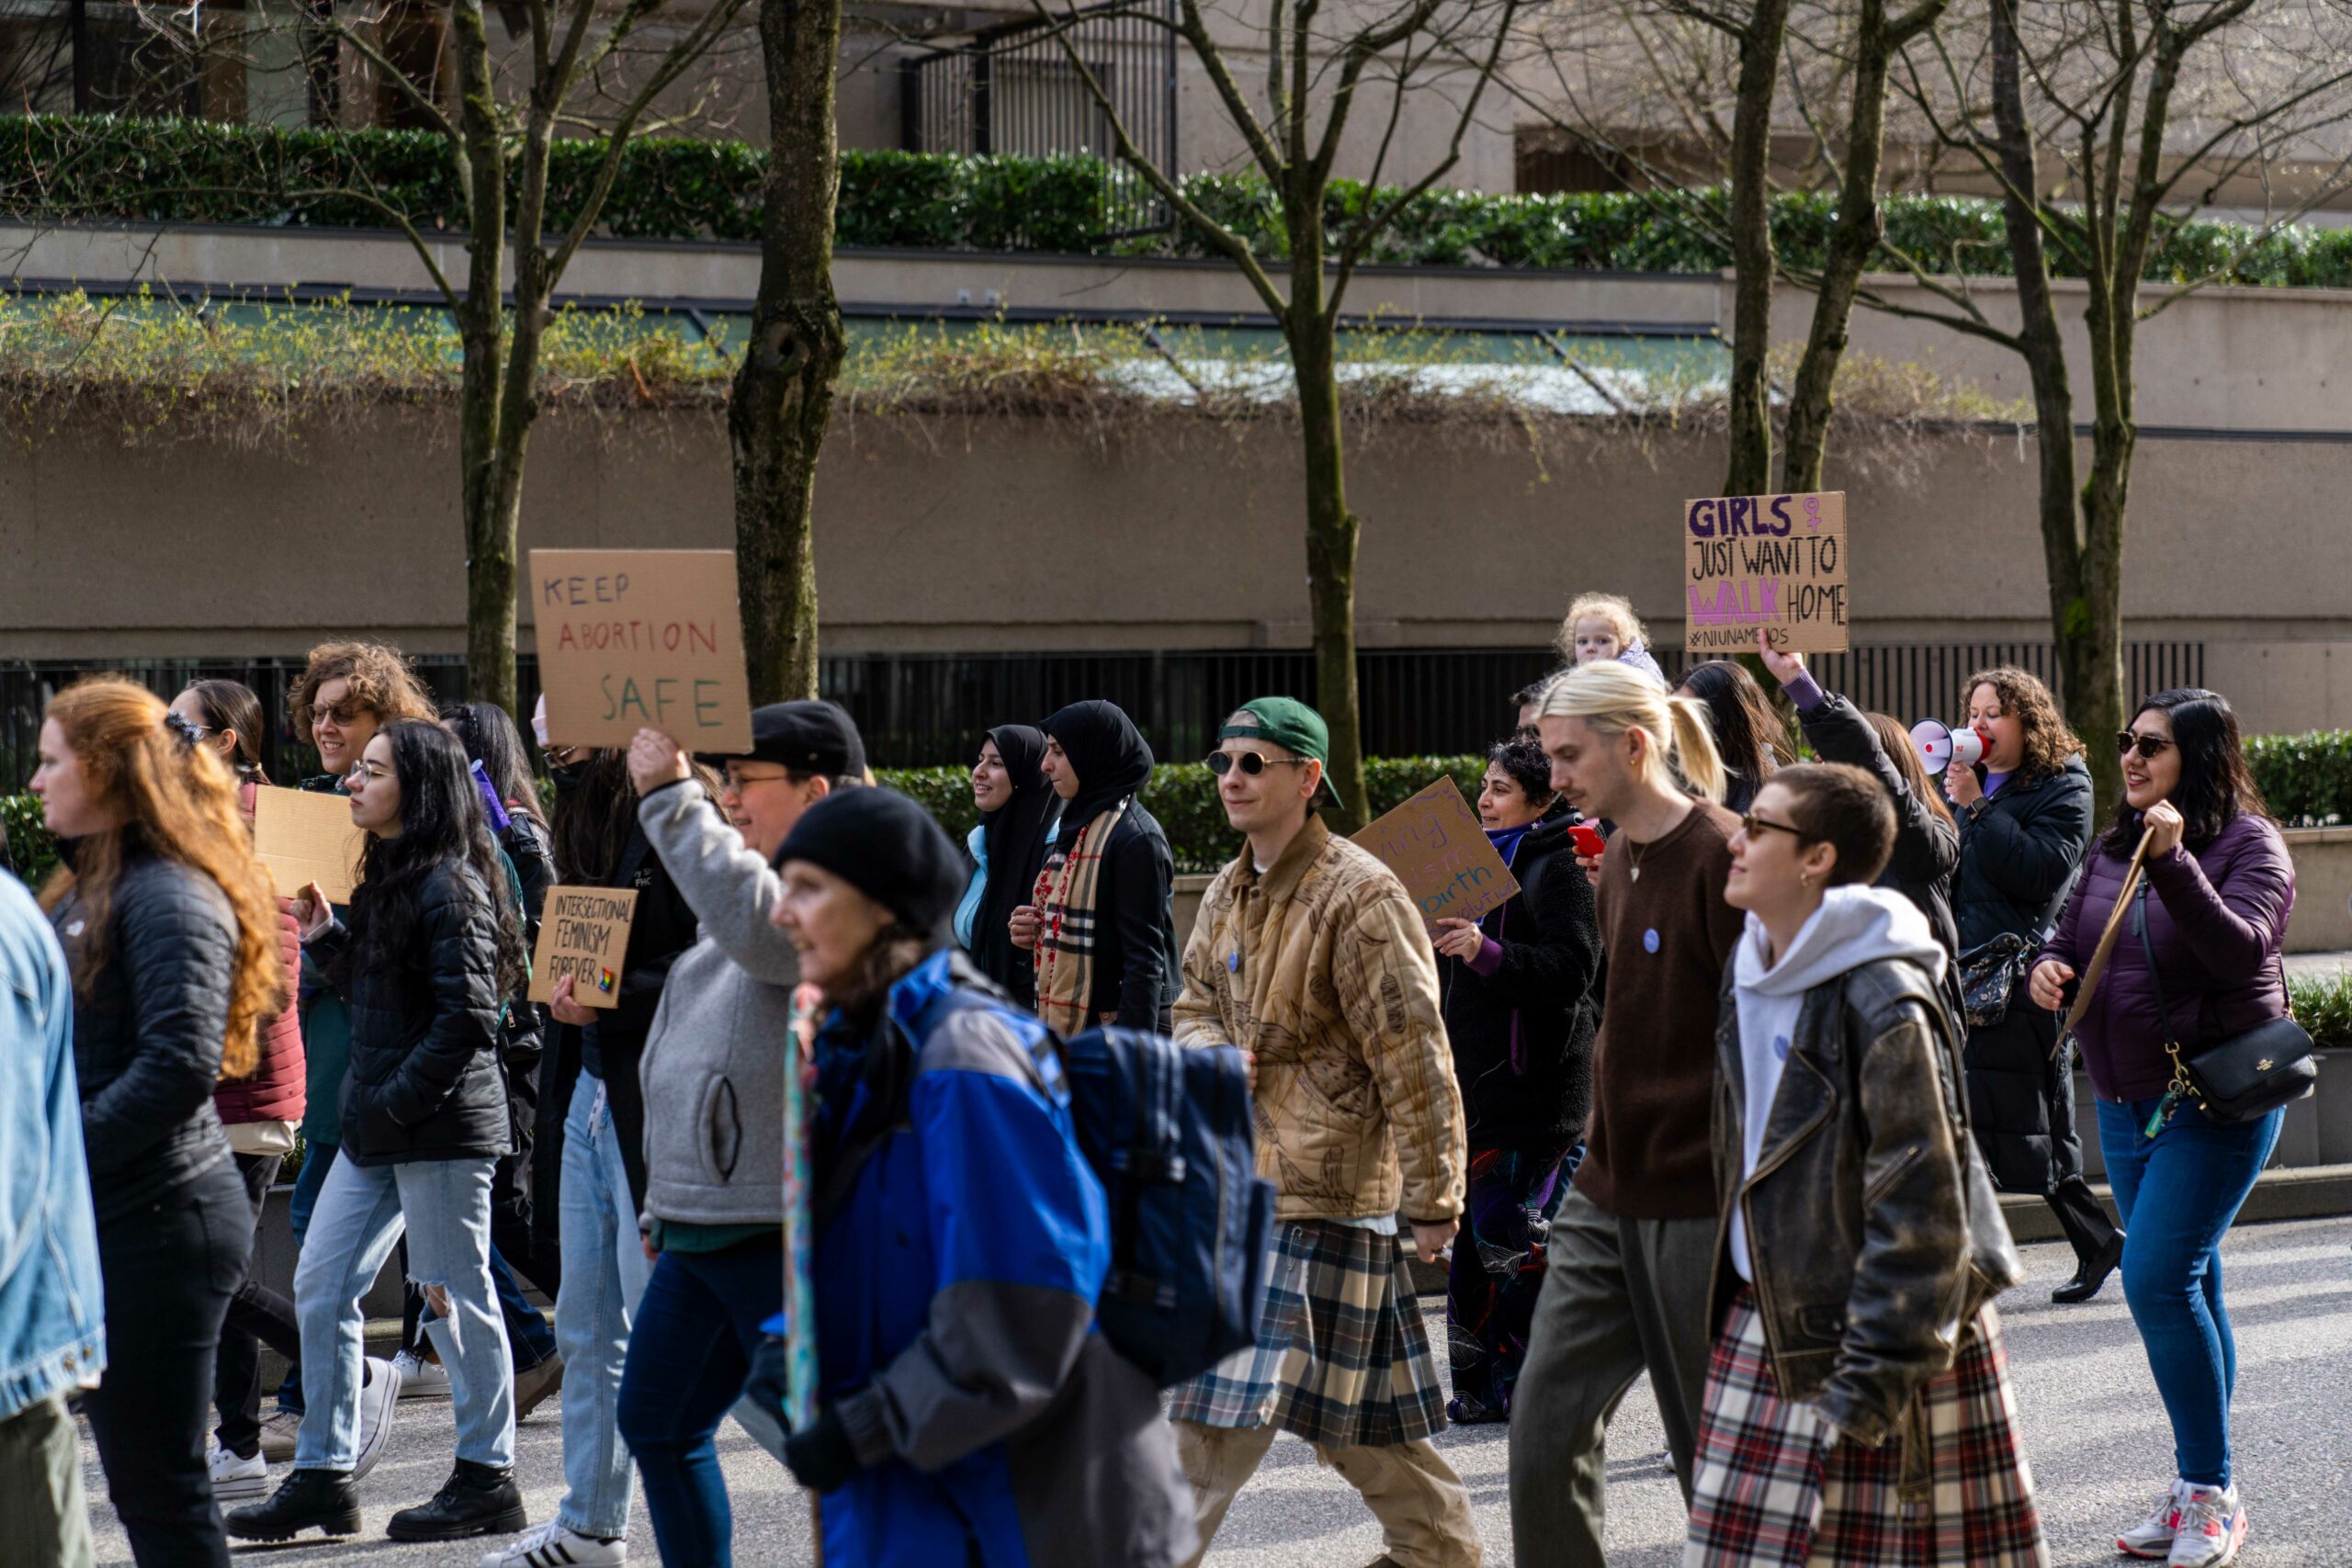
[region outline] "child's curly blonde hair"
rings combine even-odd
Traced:
[[[1621,595],[1602,593],[1584,593],[1574,599],[1555,637],[1555,649],[1564,660],[1574,664],[1577,622],[1589,617],[1608,621],[1618,640],[1620,653],[1646,647],[1646,632],[1628,599]]]

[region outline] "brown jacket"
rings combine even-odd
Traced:
[[[1182,959],[1183,992],[1174,1010],[1175,1037],[1189,1046],[1237,1045],[1257,1056],[1254,1109],[1260,1173],[1277,1186],[1279,1218],[1369,1218],[1403,1213],[1408,1220],[1431,1224],[1461,1215],[1466,1160],[1464,1109],[1441,1016],[1435,957],[1420,917],[1397,878],[1377,859],[1314,818],[1261,877],[1246,852],[1218,874],[1205,895]]]

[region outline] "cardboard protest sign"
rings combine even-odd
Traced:
[[[269,871],[280,897],[298,897],[306,883],[315,882],[333,905],[348,905],[354,890],[367,834],[351,821],[349,797],[340,792],[312,792],[261,785],[255,795],[254,837],[256,860]]]
[[[1720,655],[1755,650],[1758,627],[1770,628],[1775,649],[1804,652],[1845,651],[1849,648],[1845,494],[1826,493],[1704,499],[1687,501],[1683,519],[1687,554],[1686,651],[1696,654]]]
[[[1354,835],[1352,840],[1388,865],[1398,876],[1428,923],[1444,918],[1478,919],[1507,902],[1520,888],[1453,779],[1443,777]]]
[[[635,889],[558,886],[549,889],[544,904],[527,999],[536,1002],[551,1002],[557,982],[566,975],[573,976],[573,1001],[587,1008],[616,1007],[630,925],[639,895]]]
[[[733,552],[691,550],[532,550],[528,582],[552,744],[626,748],[642,728],[660,729],[689,752],[745,753],[751,749],[750,704]]]

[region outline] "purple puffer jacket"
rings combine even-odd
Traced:
[[[2170,1019],[2184,1048],[2214,1043],[2289,1013],[2280,952],[2295,894],[2295,870],[2279,830],[2264,818],[2242,815],[2196,853],[2179,846],[2147,864],[2146,918]],[[2124,1102],[2162,1095],[2173,1071],[2135,919],[2128,910],[2098,991],[2085,1014],[2077,1033],[2093,1086],[2101,1099]],[[2050,941],[2035,962],[2054,958],[2081,973],[2087,968],[2128,869],[2129,858],[2108,850],[2102,841],[2087,860]]]

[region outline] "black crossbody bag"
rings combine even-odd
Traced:
[[[2204,1047],[2184,1060],[2183,1046],[2176,1037],[2149,932],[2146,909],[2147,886],[2143,880],[2138,890],[2134,919],[2164,1030],[2165,1049],[2175,1066],[2174,1077],[2149,1128],[2151,1137],[2182,1100],[2193,1100],[2209,1119],[2222,1125],[2245,1122],[2314,1092],[2316,1075],[2312,1038],[2291,1016],[2271,1020],[2240,1034]]]

